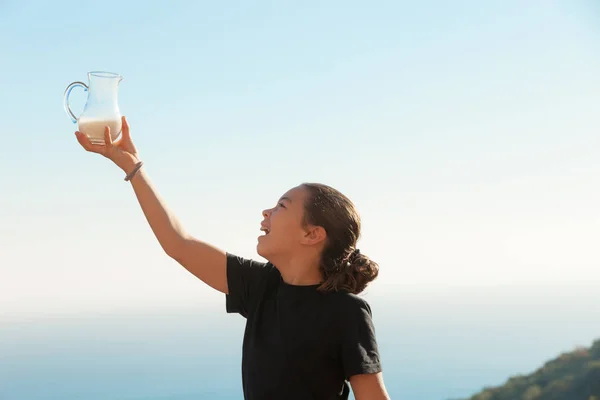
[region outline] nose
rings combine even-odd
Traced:
[[[262,214],[264,218],[268,218],[269,217],[271,213],[271,209],[265,209],[267,210],[263,210]]]

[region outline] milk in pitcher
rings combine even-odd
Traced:
[[[92,118],[84,116],[81,116],[78,121],[79,131],[85,134],[89,138],[91,143],[96,144],[105,144],[104,137],[104,132],[105,126],[109,126],[111,139],[114,141],[118,137],[122,127],[121,119],[104,119]]]

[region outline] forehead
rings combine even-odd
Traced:
[[[289,202],[293,204],[303,204],[306,197],[308,193],[307,189],[302,186],[298,186],[289,190],[281,196],[281,200]]]

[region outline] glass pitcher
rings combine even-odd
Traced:
[[[72,119],[73,123],[78,123],[78,130],[86,135],[92,144],[104,144],[104,132],[105,126],[109,126],[112,140],[115,141],[121,132],[121,116],[118,104],[118,87],[123,78],[121,75],[115,73],[98,71],[88,72],[88,81],[89,85],[79,81],[70,83],[64,93],[64,109],[68,116]],[[77,87],[82,87],[88,94],[86,103],[83,111],[79,117],[75,116],[70,107],[69,98],[71,91]]]

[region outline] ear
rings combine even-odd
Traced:
[[[310,226],[305,232],[301,242],[306,245],[314,245],[325,241],[327,237],[326,232],[324,228],[319,226]]]

